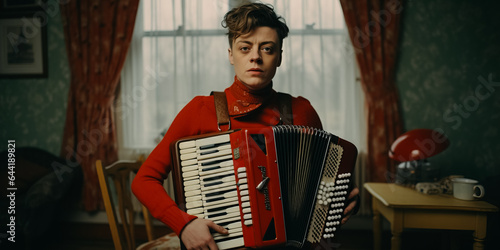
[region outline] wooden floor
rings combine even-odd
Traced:
[[[20,242],[16,242],[15,247],[7,249],[39,249],[64,250],[68,249],[77,250],[112,250],[114,248],[108,226],[104,224],[99,225],[85,224],[68,224],[66,225],[61,225],[60,230],[54,230],[46,237],[42,241],[33,242],[27,247]],[[408,230],[403,232],[402,237],[402,250],[422,249],[431,250],[464,250],[472,249],[472,232],[464,231],[417,230]],[[346,228],[338,232],[334,240],[327,246],[321,247],[315,249],[333,249],[332,246],[336,249],[343,250],[368,250],[373,249],[373,237],[371,228],[366,226],[359,229]],[[383,232],[382,249],[390,249],[390,231],[386,228]],[[498,249],[498,237],[492,237],[494,242],[488,242],[493,244],[487,244],[485,249]],[[158,233],[167,233],[171,231],[162,227]],[[145,239],[145,235],[141,235],[140,237]]]
[[[404,232],[402,236],[402,249],[407,250],[419,249],[434,250],[467,250],[472,248],[472,241],[471,232],[461,232],[453,231],[449,232],[433,231],[411,231],[409,232]],[[335,246],[336,249],[343,250],[369,250],[373,249],[373,242],[372,231],[362,230],[345,230],[338,233],[333,244],[329,244],[329,246]],[[113,242],[109,239],[97,239],[93,240],[75,239],[63,239],[57,243],[50,244],[46,249],[63,250],[67,249],[78,250],[110,250],[114,249]],[[390,231],[384,231],[383,236],[382,249],[390,249]],[[318,249],[330,249],[330,247],[322,247]]]

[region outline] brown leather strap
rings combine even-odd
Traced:
[[[210,94],[214,96],[214,100],[216,111],[217,119],[217,123],[219,131],[223,131],[221,129],[221,125],[228,125],[228,131],[230,128],[230,120],[228,110],[227,100],[226,97],[225,92],[220,92],[214,91]]]
[[[279,108],[281,124],[288,125],[293,125],[292,101],[292,99],[291,95],[286,93],[278,92],[279,104]]]

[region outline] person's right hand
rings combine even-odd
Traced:
[[[199,218],[190,222],[183,230],[181,235],[181,239],[185,246],[189,250],[200,249],[204,249],[217,250],[218,248],[210,232],[210,228],[211,229],[222,234],[228,234],[228,230],[220,226],[209,220]]]

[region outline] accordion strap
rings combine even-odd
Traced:
[[[292,101],[292,98],[290,94],[282,93],[283,92],[278,92],[279,107],[280,117],[280,123],[286,125],[293,125]]]
[[[218,130],[221,131],[221,125],[228,125],[228,130],[232,129],[231,128],[230,120],[229,116],[228,109],[227,101],[225,92],[222,92],[212,91],[211,95],[215,96],[214,97],[214,100],[217,118],[217,122]]]
[[[217,119],[217,124],[219,131],[222,131],[221,125],[228,125],[228,130],[231,129],[231,125],[229,115],[227,101],[225,92],[212,91],[211,93],[214,97],[214,102],[216,111]],[[280,124],[291,125],[293,124],[293,117],[291,101],[292,100],[291,95],[285,93],[277,92],[278,96],[280,117]]]

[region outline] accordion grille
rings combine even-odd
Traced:
[[[322,204],[316,203],[314,209],[313,215],[311,219],[307,240],[312,243],[318,243],[321,239],[323,234],[325,222],[328,215],[329,208],[327,204]],[[339,145],[333,144],[335,143],[330,143],[329,151],[324,169],[323,175],[321,181],[324,183],[332,182],[334,183],[340,166],[340,162],[343,152],[343,148]]]

